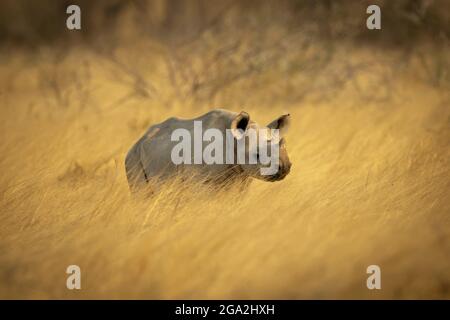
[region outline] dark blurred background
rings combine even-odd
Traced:
[[[364,101],[385,102],[391,100],[400,72],[413,81],[419,80],[436,87],[449,86],[449,72],[450,0],[343,1],[319,0],[221,0],[73,0],[3,0],[0,5],[0,54],[20,50],[32,59],[43,61],[48,58],[55,67],[64,65],[65,57],[76,54],[71,49],[77,47],[96,55],[102,61],[108,61],[115,67],[115,79],[131,78],[133,91],[117,103],[122,104],[125,99],[154,99],[169,107],[177,101],[191,101],[197,105],[227,104],[234,103],[244,104],[271,105],[278,102],[297,103],[311,97],[313,102],[330,100],[344,89],[351,87]],[[72,3],[81,7],[81,31],[67,30],[66,25],[66,9]],[[381,9],[381,30],[368,30],[366,26],[367,6],[377,4]],[[64,86],[60,76],[51,75],[60,71],[46,71],[47,75],[41,77],[61,91]],[[92,60],[80,54],[88,71]],[[81,75],[83,84],[87,82],[86,75]],[[57,104],[67,105],[57,98]],[[69,79],[67,86],[74,82]]]
[[[269,1],[265,0],[249,0],[245,1],[231,0],[216,1],[206,0],[81,0],[74,1],[61,0],[2,0],[0,7],[0,44],[18,45],[32,47],[51,44],[61,41],[71,41],[81,36],[84,41],[96,41],[100,37],[114,38],[125,24],[137,32],[166,39],[188,39],[213,28],[219,28],[227,22],[245,25],[252,24],[255,12],[264,15],[266,20],[259,20],[261,24],[282,22],[293,28],[309,25],[307,32],[313,32],[325,37],[344,39],[351,39],[363,42],[374,42],[397,46],[406,46],[422,41],[440,43],[448,40],[450,33],[450,2],[446,0],[414,0],[378,1],[286,0]],[[64,26],[67,17],[65,10],[69,4],[76,4],[81,7],[83,33],[73,33],[69,36]],[[371,4],[380,5],[382,12],[382,30],[378,32],[371,32],[364,27],[348,28],[352,26],[365,26],[365,9]]]

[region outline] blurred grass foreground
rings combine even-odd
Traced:
[[[3,0],[0,5],[0,298],[436,298],[450,298],[450,154],[449,1],[425,0],[373,1],[245,1],[161,0],[109,1]],[[173,116],[195,117],[215,107],[247,112],[260,123],[266,123],[288,110],[294,120],[286,143],[293,165],[290,175],[280,183],[254,182],[245,196],[236,192],[210,193],[207,186],[166,185],[157,196],[142,202],[130,198],[123,162],[127,151],[149,125]],[[65,8],[75,2],[82,9],[82,31],[67,31]],[[382,30],[366,29],[367,5],[378,4],[382,11]],[[379,264],[382,276],[382,290],[366,289],[366,267]],[[73,264],[81,266],[81,290],[66,289],[66,267]]]

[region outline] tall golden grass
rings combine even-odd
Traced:
[[[72,49],[44,48],[31,53],[17,52],[2,54],[0,68],[1,85],[0,232],[0,298],[333,298],[450,298],[450,197],[450,116],[448,82],[428,82],[429,71],[421,59],[414,58],[399,67],[400,53],[394,50],[356,48],[348,44],[336,50],[328,68],[311,70],[302,61],[323,49],[318,43],[303,51],[289,51],[267,68],[262,68],[276,55],[259,56],[264,63],[235,75],[236,66],[246,66],[245,44],[234,51],[235,56],[224,63],[207,44],[198,51],[188,65],[181,60],[187,52],[171,52],[172,48],[156,41],[129,41],[110,55],[81,46]],[[245,195],[231,190],[219,193],[209,192],[207,185],[194,187],[172,183],[165,185],[156,196],[145,200],[133,199],[129,194],[123,162],[127,151],[149,125],[173,116],[193,117],[215,107],[222,107],[236,111],[245,110],[259,123],[266,123],[287,110],[291,113],[293,122],[286,144],[293,166],[289,177],[278,183],[254,181]],[[373,264],[380,265],[382,273],[382,289],[370,291],[366,286],[366,267]],[[71,291],[66,288],[66,267],[72,264],[80,265],[82,289]],[[371,67],[357,74],[339,66],[345,61],[360,62]],[[205,76],[190,84],[188,66]],[[211,57],[214,66],[208,69],[205,64]],[[220,71],[223,78],[207,76]],[[309,76],[320,72],[319,80]],[[291,73],[296,65],[301,72]]]

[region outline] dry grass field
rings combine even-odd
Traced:
[[[68,48],[63,44],[44,45],[30,50],[12,48],[0,51],[0,298],[49,299],[119,298],[132,299],[204,298],[365,299],[450,298],[450,90],[448,68],[449,42],[417,44],[405,50],[314,38],[274,22],[256,31],[251,24],[203,34],[187,45],[176,45],[124,29],[119,45],[112,48],[81,43]],[[216,107],[246,112],[262,124],[289,110],[293,122],[286,141],[293,168],[285,180],[274,183],[254,181],[245,195],[232,190],[211,194],[206,186],[191,186],[169,183],[153,199],[133,199],[129,192],[124,169],[125,153],[150,125],[171,116],[194,117]],[[66,267],[72,264],[81,266],[82,290],[66,289]],[[366,267],[373,264],[381,266],[382,290],[366,289]]]

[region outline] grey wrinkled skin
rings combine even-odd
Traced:
[[[250,178],[254,178],[272,182],[284,179],[290,171],[291,165],[286,149],[283,136],[288,128],[289,120],[289,115],[283,115],[264,127],[259,126],[256,122],[252,121],[246,112],[237,113],[222,109],[215,109],[194,119],[180,119],[172,117],[158,124],[151,126],[139,140],[132,146],[127,155],[125,161],[126,175],[131,190],[136,191],[153,182],[161,183],[172,177],[189,177],[201,181],[218,185],[224,185],[234,182],[238,182],[248,187]],[[171,159],[171,151],[178,141],[171,141],[171,133],[178,128],[183,128],[189,130],[193,138],[194,121],[202,121],[203,132],[209,128],[219,129],[225,135],[225,130],[239,128],[245,131],[249,128],[257,129],[268,128],[280,130],[279,151],[279,169],[275,175],[260,175],[261,164],[186,164],[175,165]],[[250,150],[256,150],[248,145],[249,141],[246,139],[246,158]],[[210,142],[202,142],[204,147]],[[224,158],[225,154],[225,138],[224,140]],[[192,151],[192,163],[194,155]],[[231,151],[236,153],[236,149]],[[236,163],[236,155],[234,158]]]

